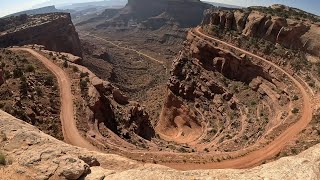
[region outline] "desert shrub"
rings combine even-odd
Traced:
[[[27,95],[28,91],[28,85],[27,80],[25,76],[23,76],[19,79],[21,80],[20,89],[21,94],[26,95]]]
[[[84,80],[82,80],[80,81],[80,85],[81,91],[82,91],[86,90],[88,85],[88,82]]]
[[[56,85],[55,84],[52,88],[52,90],[56,91],[57,89],[58,91],[58,86]]]
[[[41,88],[40,87],[36,87],[35,91],[36,89],[36,94],[41,97],[43,96],[43,93]]]
[[[5,70],[4,73],[4,78],[7,79],[11,78],[11,73],[10,72]]]
[[[295,94],[292,98],[293,101],[295,101],[299,99],[300,98],[296,95]]]
[[[28,62],[27,58],[24,57],[24,59],[23,57],[21,61],[24,63],[27,63]]]
[[[190,152],[186,149],[182,147],[178,149],[179,152],[183,153],[187,153]]]
[[[15,78],[19,78],[23,76],[23,73],[21,69],[19,68],[17,68],[13,70],[13,77]]]
[[[53,53],[51,52],[49,52],[49,56],[53,56]]]
[[[6,165],[6,161],[5,157],[2,153],[1,151],[0,154],[0,165]]]
[[[29,72],[34,72],[35,71],[35,67],[33,65],[29,64],[28,66],[27,64],[26,71]]]
[[[68,68],[69,66],[68,61],[66,59],[63,64],[64,69],[65,68]]]
[[[78,72],[79,70],[80,69],[76,66],[73,66],[72,68],[74,72]]]
[[[53,86],[54,84],[53,78],[50,74],[49,76],[46,76],[45,79],[45,85],[49,86]]]
[[[66,61],[67,61],[67,56],[66,55],[62,55],[62,57],[61,58]]]
[[[80,74],[80,78],[83,78],[89,76],[89,73],[87,71],[86,73],[82,72]]]
[[[204,151],[209,152],[209,149],[207,148],[205,148]]]
[[[22,120],[27,121],[28,119],[28,117],[26,113],[23,109],[20,109],[16,110],[15,108],[13,115]]]
[[[292,111],[292,113],[296,114],[300,111],[299,110],[298,108],[294,108]]]

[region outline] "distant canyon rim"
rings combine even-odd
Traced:
[[[251,7],[242,9],[218,7],[196,0],[129,0],[125,7],[119,8],[101,9],[97,7],[90,9],[77,9],[69,12],[55,12],[33,15],[24,14],[0,19],[0,85],[0,105],[2,110],[38,128],[45,133],[72,145],[107,154],[116,154],[136,161],[141,164],[158,164],[181,170],[212,169],[240,169],[256,167],[286,156],[296,155],[320,142],[319,106],[320,74],[319,17],[297,9],[281,5],[274,5],[270,7]],[[15,146],[9,146],[14,137],[0,141],[1,152],[8,154],[14,163],[13,151]],[[44,177],[49,178],[70,176],[58,171]],[[84,169],[82,173],[78,178],[89,173]],[[44,9],[50,12],[53,7]]]

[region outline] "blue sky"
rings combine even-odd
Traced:
[[[315,14],[320,15],[320,0],[206,0],[208,1],[212,1],[221,3],[237,5],[242,6],[246,6],[259,5],[268,6],[272,4],[285,4],[294,7],[296,7]],[[24,10],[29,9],[38,4],[40,4],[48,1],[50,0],[1,0],[0,5],[0,17],[5,15]],[[70,3],[79,2],[96,1],[94,0],[53,0],[51,1],[55,1],[59,3]]]

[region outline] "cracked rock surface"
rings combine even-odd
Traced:
[[[108,179],[188,179],[192,178],[201,179],[306,179],[320,179],[320,145],[315,146],[296,156],[283,158],[279,160],[250,169],[236,170],[205,170],[179,171],[158,165],[146,164],[141,164],[135,161],[116,155],[89,151],[85,149],[74,147],[45,134],[34,127],[0,110],[0,151],[6,156],[6,166],[0,166],[1,179],[7,180],[24,179]]]

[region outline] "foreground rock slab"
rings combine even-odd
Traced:
[[[82,148],[74,147],[45,134],[34,127],[0,110],[0,151],[6,156],[7,166],[0,166],[1,179],[8,179],[12,180],[17,179],[76,179],[80,178],[85,179],[184,179],[192,178],[201,179],[283,179],[320,179],[320,145],[317,145],[296,156],[283,158],[274,162],[259,166],[252,169],[236,170],[230,170],[226,169],[220,170],[207,170],[179,171],[158,165],[148,164],[142,164],[132,160],[116,155],[89,151]]]

